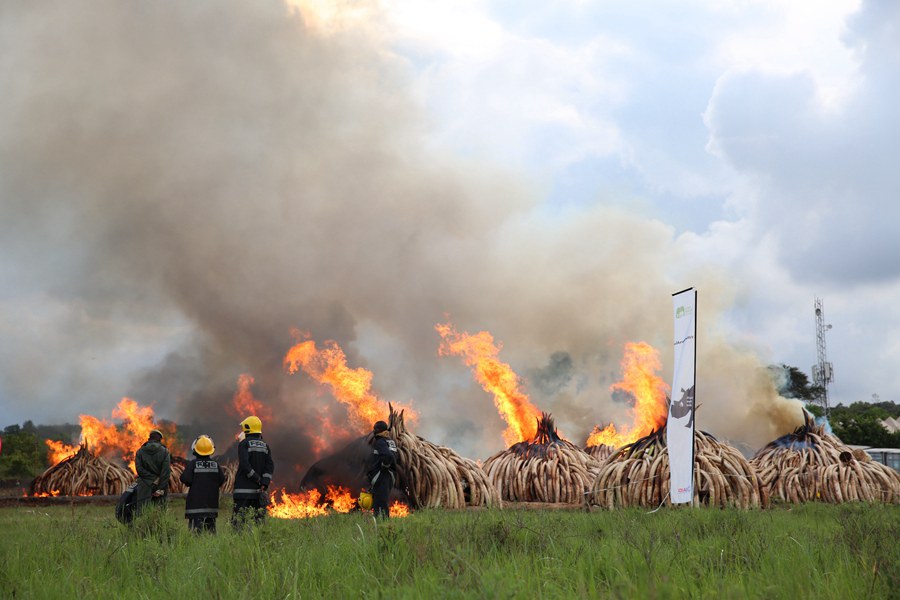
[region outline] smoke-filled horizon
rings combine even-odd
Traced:
[[[240,419],[228,411],[241,373],[253,375],[255,396],[274,413],[263,429],[283,467],[312,464],[321,415],[346,424],[346,409],[302,374],[288,375],[282,363],[295,327],[319,342],[334,340],[347,354],[349,366],[370,369],[379,398],[413,405],[420,414],[415,433],[480,460],[503,447],[504,421],[460,359],[439,356],[435,324],[449,320],[462,331],[491,331],[537,408],[554,413],[561,432],[581,444],[595,424],[627,420],[627,408],[610,391],[627,341],[645,341],[661,351],[664,380],[671,379],[671,293],[693,284],[699,289],[698,428],[758,448],[800,422],[799,404],[779,398],[759,356],[727,342],[718,318],[733,300],[727,278],[694,262],[670,226],[601,201],[585,209],[549,210],[529,176],[443,153],[430,141],[428,118],[415,101],[404,63],[368,28],[328,34],[308,28],[301,15],[277,1],[198,1],[133,6],[114,2],[6,3],[0,11],[0,188],[2,249],[18,259],[9,277],[47,314],[25,314],[7,343],[23,342],[2,364],[3,404],[40,421],[76,420],[79,411],[106,416],[123,395],[154,406],[158,416],[219,436],[233,436]],[[337,447],[363,432],[349,430]]]

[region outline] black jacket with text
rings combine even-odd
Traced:
[[[190,518],[216,516],[219,508],[219,491],[225,480],[225,472],[218,462],[210,457],[198,457],[188,462],[180,477],[180,481],[185,485],[190,487],[185,501],[185,517]]]
[[[234,499],[251,499],[259,496],[260,489],[268,487],[271,482],[274,472],[274,464],[269,446],[262,438],[261,434],[248,434],[238,445],[238,456],[239,462],[235,480],[235,486],[233,495]]]

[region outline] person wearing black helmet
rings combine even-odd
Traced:
[[[399,453],[395,441],[389,437],[388,425],[383,421],[377,421],[373,427],[373,436],[372,441],[373,451],[367,462],[366,469],[373,498],[373,509],[375,517],[389,518],[389,512],[388,501],[390,492],[395,482]]]
[[[148,504],[163,508],[166,504],[169,481],[171,473],[171,458],[166,446],[162,444],[163,434],[155,428],[149,433],[148,440],[138,450],[135,455],[135,467],[137,474],[135,493],[135,514],[139,514]]]

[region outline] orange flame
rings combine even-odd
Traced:
[[[658,351],[645,342],[628,342],[625,347],[625,353],[621,363],[623,377],[621,381],[612,385],[609,391],[621,391],[630,395],[634,400],[634,405],[631,411],[634,418],[633,424],[619,432],[613,423],[602,429],[596,426],[588,438],[587,446],[608,445],[618,448],[647,435],[665,424],[668,411],[666,399],[670,387],[656,374],[662,369]]]
[[[87,446],[88,451],[95,455],[116,455],[128,463],[134,473],[134,454],[148,438],[150,431],[157,428],[167,437],[173,436],[175,432],[174,427],[159,426],[154,420],[154,412],[151,406],[142,407],[135,401],[126,397],[122,399],[112,412],[112,417],[123,420],[121,426],[90,415],[80,415],[81,434],[80,441]],[[48,450],[48,459],[54,465],[77,452],[78,448],[51,440],[45,440]],[[174,450],[170,445],[170,451]]]
[[[400,518],[404,517],[409,516],[410,512],[409,506],[398,500],[391,504],[389,508],[389,513],[390,517],[395,518]]]
[[[46,439],[45,443],[48,447],[48,461],[50,465],[55,465],[72,456],[78,452],[79,448],[78,446],[69,445],[62,442]]]
[[[284,488],[272,495],[272,499],[267,509],[269,515],[278,518],[293,519],[327,515],[326,506],[321,503],[321,493],[315,489],[308,492],[303,492],[296,494],[290,494]]]
[[[275,493],[267,510],[272,517],[287,519],[297,519],[324,516],[330,513],[348,513],[357,507],[357,501],[348,488],[337,486],[328,486],[324,499],[318,489],[294,494],[290,494],[283,488]],[[409,515],[409,507],[397,500],[390,508],[390,515],[400,517]]]
[[[530,401],[527,395],[519,389],[519,379],[508,364],[502,362],[497,358],[502,345],[495,345],[493,338],[487,330],[471,336],[468,332],[458,333],[451,324],[436,324],[436,329],[443,339],[439,351],[440,355],[462,355],[467,365],[473,368],[477,379],[484,389],[494,395],[494,402],[508,426],[503,435],[506,444],[510,446],[516,443],[533,439],[537,433],[537,423],[542,414]]]
[[[326,501],[331,503],[333,510],[342,513],[349,513],[356,505],[356,498],[353,497],[349,489],[338,486],[337,487],[329,486],[326,495]]]
[[[238,388],[233,397],[233,401],[232,405],[234,414],[243,417],[254,415],[265,421],[271,419],[272,413],[268,407],[255,398],[250,388],[255,382],[254,376],[248,374],[240,374],[236,383]]]
[[[285,367],[291,375],[301,369],[318,383],[330,385],[336,399],[346,405],[352,425],[361,433],[368,431],[376,420],[386,420],[389,413],[389,405],[370,390],[373,373],[363,368],[352,369],[347,365],[346,356],[335,341],[326,341],[324,348],[317,348],[315,342],[296,330],[291,331],[296,339],[301,340],[288,351],[284,359]],[[404,410],[410,419],[415,419],[416,415],[409,406],[397,405]]]

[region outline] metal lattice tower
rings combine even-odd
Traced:
[[[815,300],[815,309],[817,340],[817,364],[812,367],[813,381],[814,384],[821,387],[822,391],[821,397],[826,417],[827,418],[829,414],[828,393],[828,386],[833,380],[833,371],[832,364],[827,361],[825,332],[833,327],[829,324],[825,325],[823,304],[821,299],[817,297]]]

